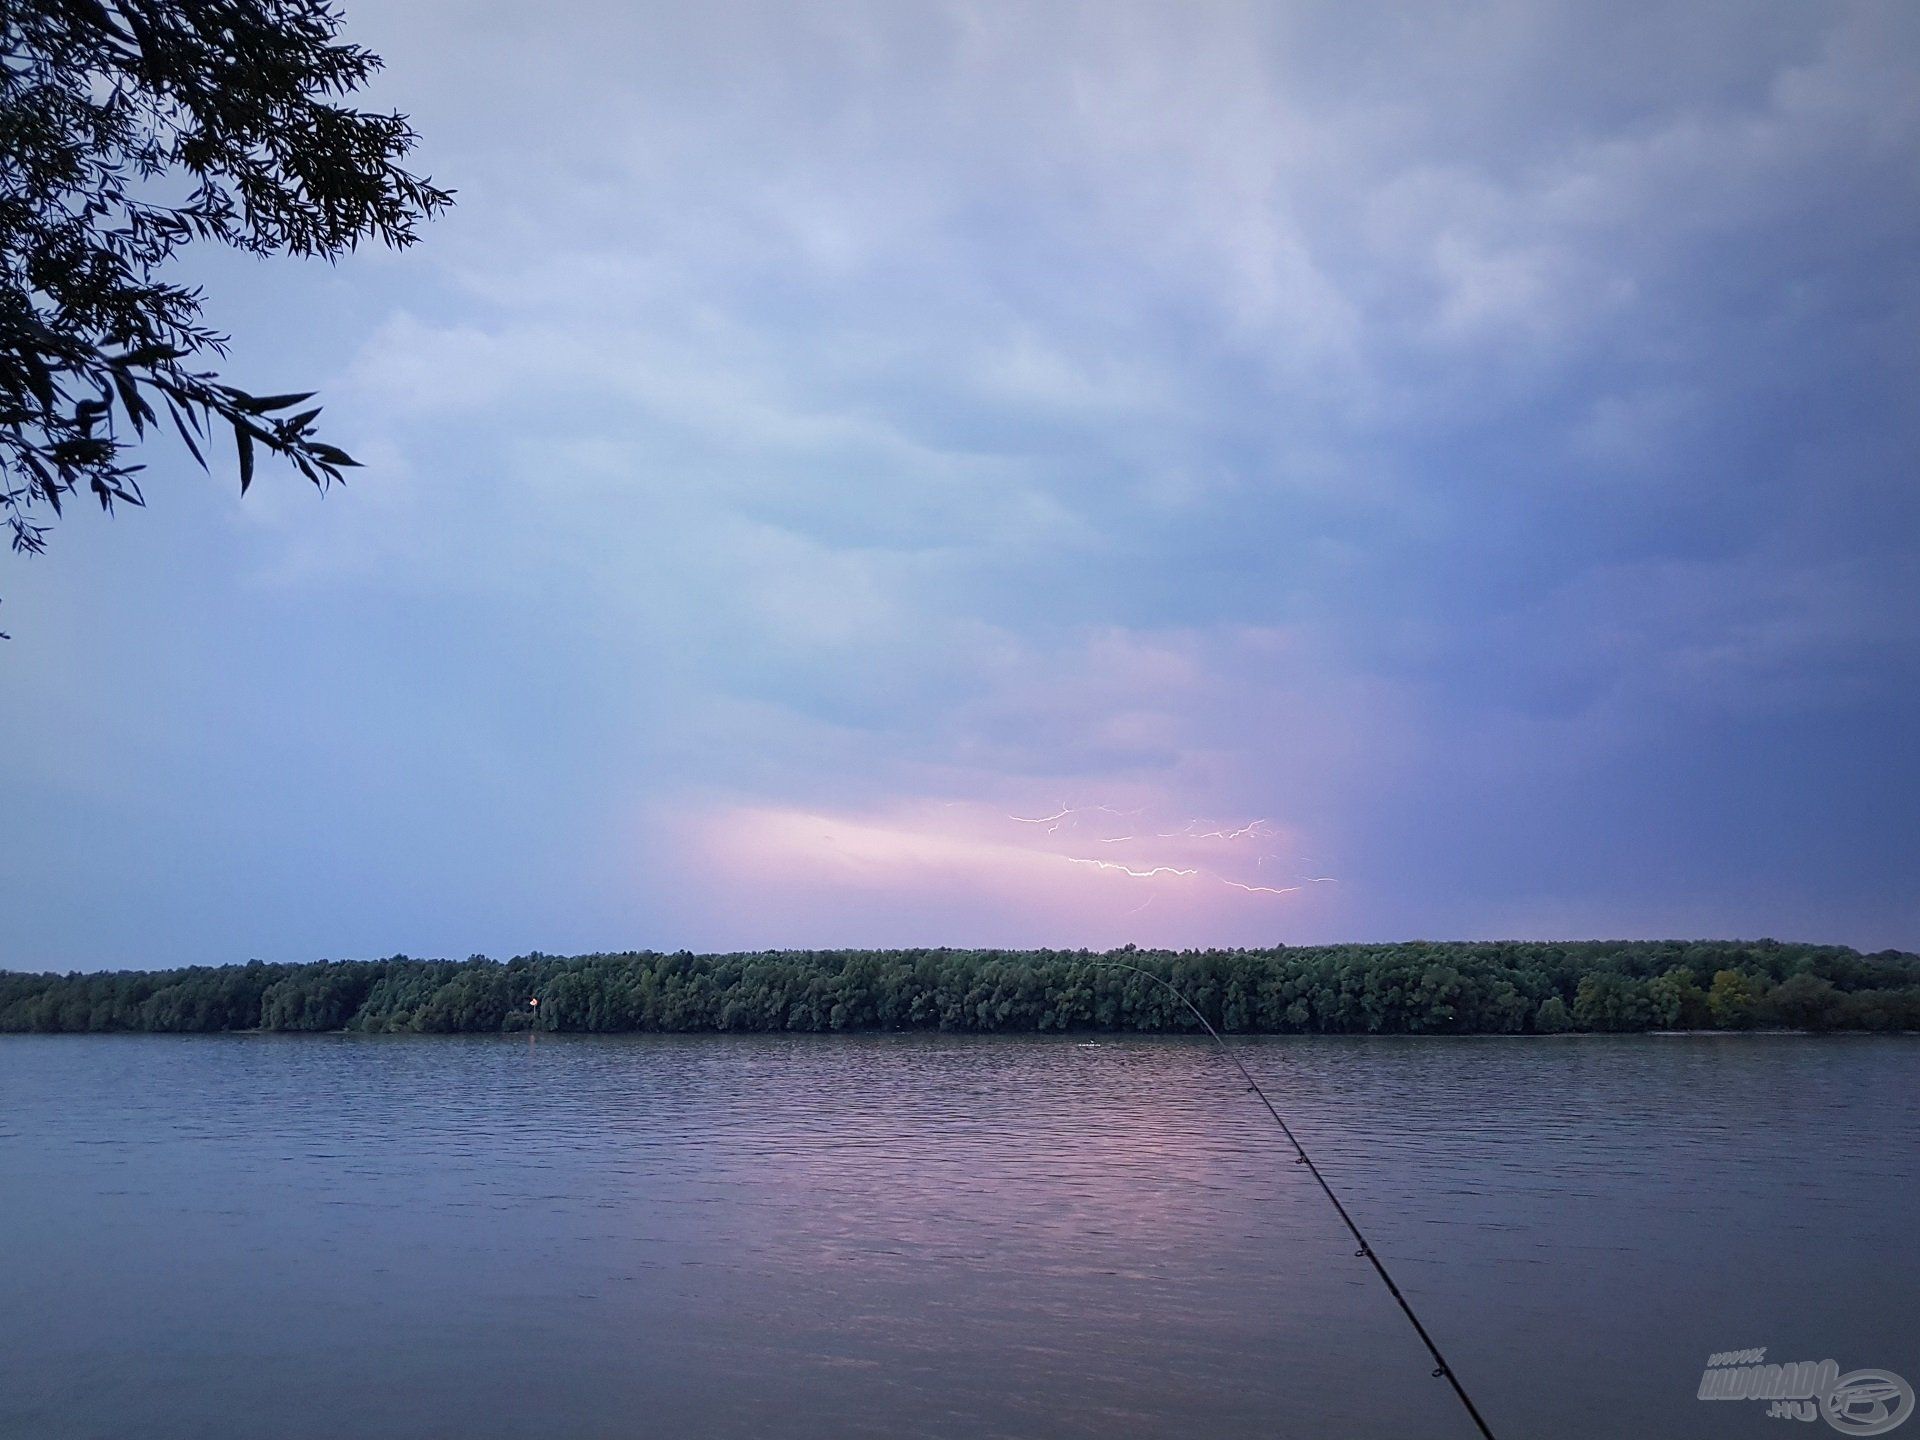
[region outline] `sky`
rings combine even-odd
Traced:
[[[265,469],[248,496],[162,443],[146,454],[146,512],[71,513],[43,558],[0,560],[0,966],[28,969],[686,947],[1260,945],[1419,938],[1764,937],[1920,949],[1920,267],[1920,8],[1807,0],[1459,4],[647,3],[349,0],[347,33],[387,59],[373,99],[412,115],[419,166],[459,196],[413,250],[324,263],[196,256],[212,319],[235,336],[229,377],[258,391],[318,388],[331,437],[366,466],[327,496]]]

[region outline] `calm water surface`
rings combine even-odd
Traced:
[[[1231,1067],[1202,1041],[831,1037],[11,1037],[0,1041],[0,1435],[30,1437],[605,1437],[656,1436],[1465,1437],[1471,1433],[1401,1317]],[[1764,1405],[1693,1398],[1708,1352],[1763,1344],[1775,1360],[1828,1358],[1920,1379],[1920,1038],[1626,1037],[1553,1040],[1274,1039],[1236,1042],[1361,1220],[1502,1437],[1701,1437],[1833,1433],[1764,1419]]]

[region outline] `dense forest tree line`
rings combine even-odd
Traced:
[[[0,1032],[367,1031],[371,1032],[948,1030],[953,1031],[1185,1031],[1199,1028],[1175,995],[1129,965],[1169,980],[1222,1031],[1281,1033],[1528,1033],[1762,1028],[1920,1030],[1920,955],[1764,942],[1422,943],[1217,951],[1032,952],[977,950],[819,951],[715,955],[637,953],[449,962],[406,958],[54,975],[0,972]]]

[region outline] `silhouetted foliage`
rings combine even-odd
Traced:
[[[413,243],[417,223],[450,203],[450,193],[399,167],[416,138],[403,115],[359,112],[341,103],[380,67],[378,56],[337,39],[341,18],[331,0],[8,0],[0,10],[0,500],[16,551],[39,552],[65,498],[85,488],[105,507],[143,501],[126,449],[165,415],[201,466],[210,425],[232,433],[242,491],[251,483],[256,448],[279,454],[321,489],[355,463],[344,451],[317,438],[309,394],[252,395],[197,367],[227,343],[202,321],[202,292],[159,278],[160,269],[191,241],[216,241],[245,251],[335,258],[371,237],[397,248]]]
[[[1091,952],[910,950],[715,955],[641,953],[450,962],[407,959],[55,975],[0,972],[0,1031],[362,1030],[379,1032],[622,1031],[811,1031],[919,1029],[970,1031],[1188,1031],[1198,1024],[1164,988]],[[1920,1028],[1920,955],[1762,942],[1429,943],[1191,952],[1116,951],[1110,958],[1170,979],[1222,1031],[1423,1034],[1644,1030],[1672,1026],[1895,1030]]]

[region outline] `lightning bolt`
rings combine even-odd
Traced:
[[[1296,876],[1297,884],[1273,885],[1244,882],[1205,868],[1170,864],[1137,865],[1084,856],[1054,855],[1067,863],[1112,872],[1137,881],[1168,877],[1184,879],[1198,878],[1252,895],[1282,896],[1299,892],[1308,885],[1337,882],[1333,876]],[[1157,838],[1199,841],[1219,841],[1230,845],[1237,841],[1269,839],[1278,833],[1271,821],[1260,817],[1239,825],[1220,824],[1196,817],[1174,832],[1156,832]],[[1011,822],[1044,827],[1047,834],[1057,833],[1063,825],[1078,825],[1081,817],[1096,814],[1111,816],[1133,816],[1143,813],[1141,809],[1123,810],[1104,804],[1077,806],[1064,801],[1055,812],[1036,816],[1007,815]],[[1093,842],[1105,845],[1132,843],[1146,837],[1132,833],[1118,836],[1092,836]],[[1262,867],[1269,861],[1281,862],[1282,855],[1268,851],[1255,857],[1255,865]],[[1157,891],[1124,915],[1135,915],[1152,903]]]
[[[1070,863],[1120,872],[1132,878],[1149,879],[1165,874],[1181,877],[1191,877],[1200,873],[1194,869],[1169,866],[1156,866],[1146,870],[1135,869],[1120,863],[1079,857],[1061,856],[1060,858]]]
[[[1197,819],[1189,821],[1181,830],[1160,834],[1160,838],[1221,839],[1228,842],[1245,838],[1263,838],[1270,829],[1270,822],[1264,819],[1256,819],[1243,826],[1232,829],[1223,828],[1203,831],[1197,828],[1206,822]]]
[[[1124,811],[1103,804],[1077,807],[1064,803],[1057,813],[1040,817],[1026,817],[1010,814],[1007,818],[1017,823],[1047,826],[1047,833],[1056,833],[1062,824],[1072,821],[1079,815],[1097,812],[1118,817],[1138,815],[1140,810]]]
[[[1071,808],[1064,806],[1059,811],[1052,815],[1041,817],[1025,817],[1009,814],[1008,819],[1022,824],[1044,825],[1048,827],[1048,834],[1057,831],[1059,823],[1074,813]]]

